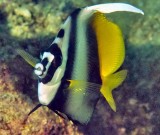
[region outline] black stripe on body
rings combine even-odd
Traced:
[[[60,49],[56,43],[53,44],[44,51],[45,52],[50,52],[53,56],[54,54],[54,58],[52,62],[51,63],[51,64],[48,69],[46,76],[43,78],[38,80],[41,82],[44,84],[45,84],[51,81],[53,77],[55,72],[60,65],[61,65],[62,61],[62,54]],[[43,65],[45,68],[46,64],[46,62],[44,62],[46,58],[44,60],[43,59],[41,63],[43,63],[41,64],[45,63],[45,65]]]
[[[100,73],[99,62],[98,47],[97,40],[96,41],[96,36],[93,29],[92,28],[90,21],[87,27],[87,43],[88,47],[87,45],[88,55],[87,57],[88,61],[87,59],[88,64],[87,62],[88,68],[88,82],[90,82],[99,84],[103,83],[101,81]]]
[[[68,99],[68,98],[71,93],[69,92],[74,91],[69,89],[68,88],[70,84],[70,82],[68,81],[62,81],[60,86],[56,94],[56,95],[49,105],[47,105],[48,107],[49,108],[55,112],[58,111],[64,113],[68,118],[68,119],[72,120],[75,124],[79,123],[80,124],[86,124],[90,121],[87,121],[85,123],[81,121],[80,116],[76,117],[75,119],[74,114],[74,113],[78,113],[76,112],[80,111],[82,115],[83,113],[83,109],[79,110],[76,110],[72,113],[68,113],[66,110],[66,102],[71,99]],[[80,96],[82,94],[84,97],[84,101],[83,99],[82,105],[83,105],[87,104],[88,110],[89,112],[90,110],[90,115],[88,119],[89,120],[90,120],[91,117],[97,102],[99,100],[100,94],[98,91],[99,90],[95,87],[94,86],[92,91],[91,89],[91,87],[89,91],[84,94],[84,93],[79,92]],[[82,107],[80,106],[79,106],[80,108]],[[74,92],[76,92],[75,90]]]
[[[83,113],[83,109],[79,110],[74,109],[72,113],[66,111],[68,110],[65,110],[69,104],[70,107],[70,102],[67,102],[71,99],[68,99],[72,93],[73,95],[72,90],[66,90],[67,87],[68,89],[69,83],[66,83],[67,78],[68,79],[72,79],[72,75],[74,66],[76,47],[77,25],[77,18],[80,16],[78,16],[81,10],[80,9],[76,9],[71,15],[71,29],[69,37],[68,57],[67,60],[66,68],[63,79],[59,88],[54,99],[53,98],[52,102],[47,106],[54,111],[57,110],[64,113],[68,113],[67,116],[72,120],[80,120],[79,118],[82,116],[74,115],[75,112],[76,114],[78,110],[81,114]],[[88,76],[87,81],[99,84],[101,84],[100,74],[99,69],[98,47],[97,46],[96,35],[95,37],[94,32],[91,26],[90,25],[90,21],[87,25],[86,34],[87,42],[86,46],[87,52],[87,65],[88,69],[87,74],[88,72],[87,78]],[[87,119],[89,120],[92,115],[95,106],[99,98],[100,93],[99,90],[100,88],[95,89],[94,87],[93,86],[93,91],[95,90],[97,92],[95,93],[93,92],[91,91],[92,89],[87,86],[86,87],[86,93],[87,94],[83,95],[85,93],[79,93],[79,95],[83,97],[82,104],[85,105],[89,112],[89,115]],[[78,108],[82,105],[80,104],[79,104]],[[76,116],[77,116],[77,118],[73,117]],[[83,51],[82,54],[83,56]]]
[[[68,88],[70,83],[65,80],[70,79],[71,79],[73,68],[74,61],[75,59],[76,39],[77,21],[77,17],[79,13],[82,10],[80,9],[76,9],[76,10],[72,12],[70,16],[71,16],[71,28],[69,36],[68,51],[67,61],[66,65],[66,69],[64,74],[64,78],[63,76],[61,84],[57,92],[55,97],[52,101],[48,106],[48,107],[54,111],[57,110],[61,112],[65,112],[65,105],[67,104],[65,104],[68,97],[69,92],[68,94],[64,89]],[[67,91],[69,91],[68,89]]]
[[[60,30],[57,35],[58,38],[63,38],[64,37],[64,33],[65,33],[64,29],[60,29]]]
[[[65,90],[69,87],[70,83],[69,81],[62,81],[60,87],[59,87],[57,92],[54,98],[49,105],[47,105],[48,108],[55,112],[58,111],[59,111],[65,114],[66,116],[65,111],[65,103],[67,99],[69,93],[67,92],[70,90]],[[71,117],[67,115],[68,118],[73,121]]]
[[[71,16],[71,28],[69,38],[69,42],[68,53],[68,57],[66,65],[66,71],[65,71],[63,79],[71,79],[72,75],[73,67],[74,67],[73,63],[74,65],[75,56],[75,52],[76,46],[74,45],[76,45],[77,25],[77,18],[81,9],[76,9],[76,10],[72,12],[70,16]]]
[[[90,82],[101,84],[100,74],[99,69],[99,63],[98,52],[98,48],[96,39],[96,35],[94,34],[94,30],[92,29],[90,21],[85,25],[87,25],[86,31],[87,32],[83,34],[86,34],[87,44],[86,43],[87,55],[87,64],[88,70],[87,81]],[[75,55],[77,40],[76,42],[77,30],[77,18],[80,16],[78,16],[81,10],[82,9],[76,9],[71,15],[72,19],[71,23],[71,27],[69,43],[68,54],[68,58],[66,66],[66,70],[65,72],[64,79],[72,79],[72,73],[74,69],[73,70],[75,58],[76,53]],[[83,56],[83,51],[82,54]]]

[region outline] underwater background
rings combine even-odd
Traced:
[[[86,0],[5,0],[0,0],[0,135],[159,135],[160,133],[160,18],[159,9],[160,1],[156,0]],[[61,118],[46,107],[42,107],[32,114],[25,123],[23,121],[28,112],[38,103],[37,90],[37,79],[33,72],[33,69],[19,56],[15,52],[16,48],[21,47],[33,55],[38,57],[40,50],[49,46],[66,18],[75,8],[109,2],[124,2],[137,7],[144,11],[144,16],[137,14],[125,12],[118,12],[106,15],[108,18],[121,27],[124,37],[126,49],[126,56],[123,68],[129,70],[127,78],[123,84],[112,92],[117,105],[117,113],[113,112],[102,97],[97,104],[93,117],[89,124],[86,126],[77,126]]]

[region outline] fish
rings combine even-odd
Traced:
[[[76,9],[69,15],[64,23],[61,27],[57,35],[54,40],[47,48],[40,52],[40,58],[36,58],[31,55],[23,49],[16,49],[17,53],[28,63],[34,68],[34,72],[38,77],[38,94],[39,104],[28,113],[28,117],[31,114],[41,106],[46,106],[60,116],[67,119],[67,118],[75,123],[79,123],[84,125],[88,124],[93,114],[96,105],[101,96],[103,96],[112,110],[116,112],[116,104],[111,91],[121,85],[126,78],[127,74],[127,70],[125,69],[120,70],[125,58],[125,47],[123,37],[121,30],[119,26],[107,19],[106,14],[119,11],[124,11],[142,14],[143,16],[143,11],[131,5],[123,3],[105,3]]]

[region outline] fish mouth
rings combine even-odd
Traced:
[[[34,68],[34,73],[38,76],[42,76],[44,72],[45,68],[42,63],[37,63]]]

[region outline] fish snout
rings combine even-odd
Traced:
[[[41,63],[37,63],[35,66],[34,73],[38,76],[42,76],[44,71],[44,67]]]

